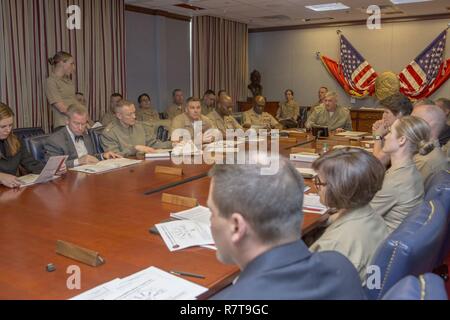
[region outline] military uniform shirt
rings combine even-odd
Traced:
[[[331,132],[339,128],[341,128],[347,131],[352,131],[352,123],[350,114],[349,110],[341,106],[337,106],[332,117],[323,104],[319,106],[315,107],[314,111],[310,115],[306,124],[306,128],[310,128],[314,126],[319,126],[328,127]]]
[[[276,129],[280,129],[280,131],[283,127],[273,116],[266,112],[264,112],[260,115],[255,112],[253,108],[252,109],[247,111],[243,113],[243,118],[244,126],[247,125],[254,126],[252,125],[259,126],[265,126],[270,125],[271,128]]]
[[[241,125],[237,122],[235,118],[231,116],[224,116],[223,118],[219,115],[217,111],[216,112],[215,110],[210,113],[207,116],[212,122],[216,128],[217,127],[223,134],[226,134],[226,130],[229,129],[237,130],[238,129],[243,129]]]

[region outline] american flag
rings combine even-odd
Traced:
[[[350,43],[345,37],[346,36],[340,35],[340,55],[342,72],[347,82],[352,89],[357,92],[362,92],[370,90],[373,86],[377,77],[377,75],[375,71],[372,67]]]
[[[447,30],[444,30],[440,35],[402,71],[399,75],[402,91],[408,95],[413,96],[418,96],[425,90],[432,86],[439,73],[444,62],[444,56]]]

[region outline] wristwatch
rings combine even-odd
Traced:
[[[381,140],[384,138],[382,136],[378,135],[373,135],[374,140]]]

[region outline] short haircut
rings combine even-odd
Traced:
[[[215,91],[214,91],[210,89],[206,91],[203,96],[204,97],[208,95],[215,95]]]
[[[341,149],[336,149],[327,153],[315,161],[312,166],[314,170],[321,173],[325,180],[326,185],[325,198],[325,205],[332,208],[339,209],[354,209],[362,207],[368,204],[382,187],[385,171],[385,167],[377,158],[367,151],[357,148],[345,148]]]
[[[380,102],[382,107],[391,111],[394,116],[398,116],[399,114],[402,116],[406,116],[410,115],[413,109],[413,107],[411,101],[404,95],[400,93],[396,93],[396,94],[390,96],[384,99]]]
[[[433,138],[438,138],[439,136],[444,130],[446,126],[446,122],[447,120],[445,112],[439,107],[436,105],[430,105],[421,105],[414,107],[412,115],[420,118],[424,120],[428,123],[431,128],[431,131]]]
[[[322,86],[318,89],[321,90],[319,89],[324,89],[328,91],[330,89],[326,88],[328,87]]]
[[[293,236],[300,238],[303,215],[302,211],[304,188],[303,178],[287,159],[279,158],[279,169],[275,175],[261,175],[261,170],[264,166],[260,163],[256,164],[215,165],[209,173],[214,184],[212,198],[221,216],[227,218],[234,213],[240,213],[251,226],[261,241],[265,243],[272,243]]]
[[[118,93],[114,93],[110,96],[113,97],[120,97],[122,100],[123,98],[122,94]]]
[[[200,102],[201,104],[201,100],[199,98],[195,97],[189,97],[186,101],[186,106],[191,102]]]
[[[130,101],[126,100],[122,100],[118,102],[114,110],[115,114],[116,113],[122,109],[123,107],[128,106],[134,106],[134,103]]]
[[[338,98],[338,94],[334,91],[328,91],[325,96],[327,98],[331,98],[333,97],[337,99]]]
[[[138,103],[141,103],[142,98],[145,97],[146,97],[150,100],[151,100],[150,96],[146,93],[141,94],[138,98]]]
[[[448,111],[450,111],[450,99],[444,98],[443,97],[441,98],[436,99],[436,102],[438,102],[442,103],[443,108],[444,108]]]
[[[182,92],[182,90],[180,89],[174,89],[172,93],[172,95],[174,98],[177,92]]]
[[[82,116],[88,116],[88,111],[85,106],[84,106],[80,104],[71,104],[68,109],[67,112],[67,116],[69,119],[75,114]]]

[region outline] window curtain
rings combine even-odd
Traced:
[[[206,90],[211,89],[217,91],[223,89],[229,93],[234,101],[244,101],[247,99],[248,71],[248,26],[244,24],[220,18],[205,16],[193,17],[192,36],[192,46],[193,90],[194,95],[201,98]]]
[[[47,60],[58,51],[66,51],[72,54],[76,63],[76,72],[72,78],[78,91],[83,93],[92,119],[99,119],[108,108],[110,95],[114,92],[126,93],[125,72],[124,5],[125,0],[0,0],[0,100],[10,106],[16,113],[16,127],[28,127],[35,126],[42,127],[48,132],[52,122],[51,113],[45,94],[45,82],[51,70]],[[68,30],[66,23],[70,15],[65,12],[70,5],[78,5],[81,10],[81,30]]]

